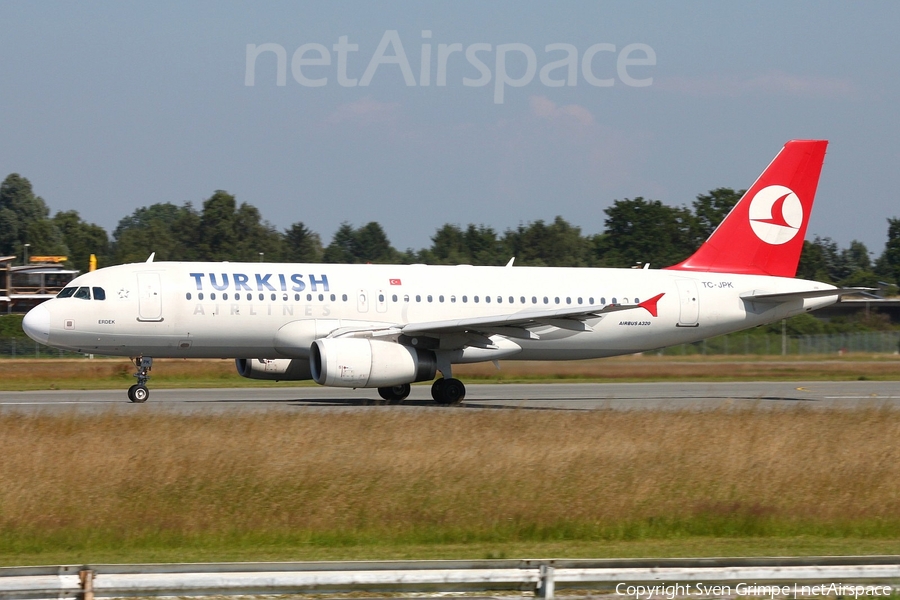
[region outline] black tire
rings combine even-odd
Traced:
[[[127,396],[130,402],[135,402],[134,394],[134,390],[137,386],[137,384],[133,384],[135,385],[130,386],[127,392]]]
[[[442,398],[443,398],[442,392],[443,384],[445,380],[443,377],[434,381],[431,390],[431,395],[435,402],[439,404],[443,404]]]
[[[130,394],[130,398],[132,402],[137,403],[145,403],[149,396],[149,390],[146,386],[142,385],[133,386]]]
[[[444,401],[443,404],[449,405],[458,404],[465,398],[466,392],[464,384],[460,380],[453,378],[445,380],[441,390],[441,394]]]
[[[381,398],[391,404],[396,404],[401,402],[408,397],[411,391],[411,387],[410,384],[402,384],[394,386],[378,388],[378,392]]]

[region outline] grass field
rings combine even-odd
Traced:
[[[454,375],[466,381],[478,382],[627,381],[718,381],[900,380],[900,356],[883,354],[850,354],[842,356],[805,355],[775,358],[768,356],[690,356],[682,357],[639,355],[592,360],[556,362],[504,361],[498,371],[491,363],[460,365],[454,368]],[[71,389],[98,389],[125,388],[132,384],[134,368],[126,358],[110,359],[33,359],[0,359],[0,390]],[[310,382],[262,382],[240,378],[232,360],[204,360],[156,359],[150,385],[159,388],[184,387],[222,387],[288,385],[316,385]]]
[[[0,414],[0,564],[95,562],[400,558],[476,558],[538,556],[699,556],[703,555],[899,553],[900,545],[900,412],[887,410],[654,412],[456,411],[387,407],[357,411],[183,416],[112,411],[96,415]]]

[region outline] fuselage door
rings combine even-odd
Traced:
[[[158,322],[163,320],[162,313],[162,304],[160,278],[159,273],[137,273],[139,297],[139,321],[149,321]]]
[[[699,324],[699,295],[696,281],[689,279],[676,279],[676,285],[678,290],[680,301],[680,314],[677,326],[682,327],[697,327]]]
[[[364,290],[359,290],[357,295],[358,301],[358,312],[363,313],[368,312],[368,301],[367,292]]]
[[[385,292],[382,290],[378,290],[376,297],[376,311],[380,313],[385,313],[387,310],[387,301]]]

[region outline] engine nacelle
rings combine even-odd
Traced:
[[[307,380],[312,379],[309,360],[305,359],[236,359],[235,362],[238,374],[244,377],[252,379],[277,381],[286,380]]]
[[[433,352],[414,348],[393,342],[358,338],[326,338],[313,341],[310,352],[310,365],[313,379],[319,384],[329,386],[363,388],[386,387],[434,379],[437,370],[436,358]]]

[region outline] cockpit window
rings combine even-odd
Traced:
[[[77,288],[75,287],[67,287],[61,290],[57,296],[57,298],[67,298],[72,296],[75,292]]]
[[[93,296],[94,300],[106,300],[105,290],[100,287],[92,287]]]
[[[79,287],[75,293],[73,297],[81,299],[86,299],[90,300],[91,297],[90,292],[90,288],[86,287]]]

